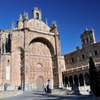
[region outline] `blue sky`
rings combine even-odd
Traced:
[[[61,48],[62,54],[65,54],[72,51],[76,50],[76,46],[77,46],[81,47],[81,43],[80,34],[83,33],[85,28],[89,29],[93,28],[95,33],[96,41],[100,40],[100,0],[0,0],[0,29],[6,29],[12,25],[12,21],[14,18],[15,23],[15,27],[19,16],[19,13],[22,13],[23,15],[24,11],[25,11],[29,13],[29,17],[31,20],[32,16],[32,10],[34,7],[38,7],[42,12],[42,19],[44,22],[46,17],[48,19],[48,23],[51,28],[51,24],[52,20],[55,20],[57,22],[59,34],[60,34]]]

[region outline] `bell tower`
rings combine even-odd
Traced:
[[[42,19],[41,16],[41,10],[39,10],[36,6],[34,9],[33,7],[32,14],[33,12],[33,17],[34,19],[38,19],[41,20]]]
[[[96,41],[95,42],[94,30],[92,28],[91,30],[85,29],[84,33],[80,35],[81,41],[82,43],[82,47],[85,47],[95,43]]]

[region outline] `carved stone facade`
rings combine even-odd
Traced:
[[[82,34],[81,35],[82,48],[77,47],[77,50],[73,51],[62,56],[61,53],[61,49],[59,35],[57,27],[56,22],[52,21],[51,29],[48,25],[47,18],[45,23],[42,21],[41,10],[37,9],[39,8],[34,8],[32,11],[33,18],[32,19],[28,19],[28,13],[24,12],[23,18],[21,14],[20,14],[17,22],[17,26],[18,27],[14,28],[14,20],[13,22],[12,29],[4,30],[0,30],[0,90],[4,90],[4,85],[6,82],[9,86],[8,85],[8,90],[12,90],[19,86],[24,90],[42,89],[47,86],[49,79],[50,81],[50,86],[51,88],[58,87],[63,87],[71,89],[72,85],[76,84],[77,87],[78,85],[80,90],[85,90],[90,89],[89,86],[90,82],[89,78],[88,65],[89,56],[92,56],[95,62],[98,69],[99,71],[100,69],[100,41],[96,42],[93,29],[89,30],[85,29],[84,33]]]
[[[50,86],[51,88],[56,87],[62,87],[62,69],[65,69],[64,68],[64,58],[65,57],[61,56],[61,48],[60,44],[59,35],[57,28],[57,26],[55,22],[54,21],[51,29],[47,24],[47,20],[46,18],[46,23],[42,21],[41,11],[37,8],[34,8],[32,12],[33,13],[33,17],[32,19],[28,19],[28,13],[25,13],[24,11],[23,19],[21,13],[17,22],[17,24],[18,25],[15,29],[14,27],[10,30],[11,29],[5,30],[0,30],[0,49],[1,53],[0,58],[0,89],[3,89],[5,83],[8,83],[8,89],[15,89],[17,85],[18,86],[21,86],[22,89],[27,90],[38,89],[42,88],[48,84],[48,80],[50,80]]]

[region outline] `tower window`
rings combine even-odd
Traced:
[[[88,38],[86,38],[87,44],[89,43]]]
[[[74,62],[74,58],[72,58],[71,61]]]
[[[85,45],[85,40],[83,38],[82,43],[83,41],[83,45]]]
[[[94,51],[95,55],[98,55],[98,51],[96,50]]]
[[[93,39],[91,35],[90,38],[90,42],[93,42]]]
[[[39,19],[39,13],[36,13],[36,19]]]

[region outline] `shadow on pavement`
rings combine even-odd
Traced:
[[[36,98],[34,97],[39,97],[41,99],[35,99],[38,100],[71,100],[69,99],[73,100],[77,100],[79,97],[76,95],[77,96],[73,95],[75,96],[69,95],[59,95],[46,93],[40,92],[36,92],[38,93],[32,93],[33,96],[30,97]],[[81,95],[81,98],[83,98],[85,99],[83,100],[87,100],[84,98],[86,98],[88,98],[84,96],[82,97]],[[27,96],[26,96],[27,98],[29,97]],[[35,100],[34,98],[33,100]]]

